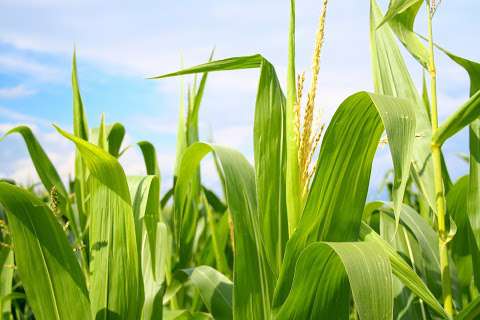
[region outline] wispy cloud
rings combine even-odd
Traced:
[[[34,79],[42,81],[58,81],[61,76],[62,76],[62,72],[54,67],[46,65],[30,59],[19,56],[13,55],[0,54],[0,68],[4,72],[8,71],[10,73],[15,74],[26,75]]]
[[[36,93],[36,90],[29,88],[24,85],[20,84],[12,87],[6,87],[0,88],[0,99],[13,99],[23,97],[30,96]]]

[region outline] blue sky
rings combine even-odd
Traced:
[[[289,1],[268,0],[262,1],[122,1],[2,0],[0,14],[0,134],[17,124],[29,124],[64,177],[73,171],[73,146],[53,130],[51,122],[71,130],[72,104],[70,84],[71,56],[76,46],[81,90],[90,126],[98,126],[101,111],[106,113],[107,122],[121,121],[127,128],[127,143],[148,139],[156,145],[165,186],[170,184],[175,152],[175,131],[180,88],[179,78],[154,81],[145,78],[178,69],[182,55],[186,66],[204,62],[215,45],[217,58],[261,53],[273,62],[281,79],[285,77]],[[327,17],[326,41],[322,57],[317,103],[326,120],[345,97],[360,90],[372,90],[368,35],[369,0],[335,1],[331,0]],[[251,70],[212,74],[209,78],[200,116],[202,136],[238,149],[252,160],[252,128],[257,72]],[[444,0],[437,12],[434,25],[437,42],[460,55],[480,62],[480,46],[478,42],[480,2],[476,0]],[[439,106],[442,120],[468,97],[468,79],[463,71],[443,57],[438,56]],[[308,70],[321,1],[297,0],[297,71]],[[14,178],[26,184],[38,180],[21,139],[13,135],[0,143],[0,176]],[[468,151],[466,135],[463,131],[444,149],[454,177],[464,174],[468,168],[455,154]],[[372,191],[391,164],[387,148],[379,148],[372,174]],[[122,160],[128,175],[143,173],[143,162],[136,150],[131,149]],[[406,58],[417,84],[421,81],[421,71],[412,59]],[[215,173],[207,163],[203,173],[208,184],[215,185]],[[424,33],[423,14],[417,22],[417,31]]]

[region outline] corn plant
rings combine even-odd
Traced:
[[[457,56],[433,43],[432,21],[439,3],[421,0],[391,0],[385,16],[374,0],[370,1],[370,24],[372,68],[375,92],[357,92],[343,100],[328,125],[315,125],[317,81],[326,25],[328,1],[323,1],[312,61],[312,79],[306,98],[302,100],[305,75],[297,75],[295,61],[295,0],[291,0],[286,97],[273,65],[261,54],[217,60],[157,77],[154,79],[202,73],[201,81],[188,89],[186,107],[183,98],[180,106],[175,177],[172,188],[160,199],[160,176],[153,144],[140,141],[148,176],[127,178],[118,161],[125,129],[119,124],[107,126],[103,118],[98,129],[89,130],[79,89],[74,58],[72,81],[74,96],[74,133],[69,133],[57,127],[58,132],[76,145],[75,178],[69,191],[29,128],[21,126],[6,134],[21,133],[42,182],[49,192],[47,204],[29,191],[0,181],[0,202],[6,215],[1,226],[1,309],[8,319],[11,309],[22,310],[15,318],[34,316],[39,319],[338,319],[474,319],[480,314],[479,281],[479,120],[480,64]],[[209,72],[248,69],[259,69],[254,124],[254,164],[250,164],[241,153],[228,147],[199,141],[198,126],[199,109]],[[471,96],[455,113],[439,125],[434,52],[435,46],[468,71],[471,82]],[[366,203],[373,158],[380,142],[387,140],[393,163],[393,181],[389,184],[391,200]],[[444,142],[469,125],[469,174],[452,183],[440,149]],[[223,200],[202,185],[199,164],[209,154],[213,155],[224,195]],[[398,46],[397,39],[430,75],[430,93],[424,78],[422,94],[417,92]],[[428,36],[424,38],[413,31],[414,19],[422,5],[427,9]],[[12,288],[14,274],[24,293]]]

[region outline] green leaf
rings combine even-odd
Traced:
[[[373,230],[365,223],[362,222],[360,231],[359,238],[368,243],[374,243],[378,244],[382,251],[388,255],[394,275],[399,279],[414,293],[440,315],[446,319],[448,317],[440,304],[421,279],[415,272],[395,250]]]
[[[145,300],[143,307],[142,319],[161,319],[163,307],[163,297],[165,289],[165,275],[166,261],[169,257],[169,254],[167,238],[167,228],[165,224],[157,221],[156,226],[156,237],[154,247],[152,248],[148,241],[147,234],[143,233],[141,252],[142,252],[142,271],[144,284]],[[155,252],[155,256],[151,256],[151,252]]]
[[[64,211],[66,216],[73,225],[73,230],[78,239],[80,234],[79,223],[74,216],[67,191],[56,169],[38,141],[30,128],[26,126],[17,126],[6,133],[0,140],[0,141],[10,134],[17,133],[21,135],[27,147],[31,160],[40,179],[46,190],[50,192],[54,186],[59,195],[59,207]]]
[[[440,268],[440,262],[438,248],[438,235],[426,221],[412,208],[404,204],[401,209],[400,214],[400,222],[414,237],[414,239],[418,242],[421,256],[415,261],[412,260],[412,264],[422,271],[422,274],[424,274],[430,289],[436,294],[441,295]],[[391,203],[377,202],[378,207],[374,209],[382,213],[382,218],[393,220],[393,206]],[[395,235],[395,228],[391,227],[391,232],[386,235],[390,238],[386,241],[392,240]]]
[[[226,276],[214,269],[208,266],[200,266],[194,268],[181,270],[185,275],[189,277],[190,283],[196,287],[199,291],[203,301],[209,311],[215,319],[233,319],[232,310],[233,309],[232,302],[232,298],[233,284]]]
[[[145,232],[149,243],[150,253],[152,262],[155,263],[156,259],[156,254],[155,250],[157,234],[156,236],[157,224],[160,219],[160,210],[159,206],[160,202],[160,180],[158,175],[151,175],[149,176],[135,176],[127,178],[132,205],[135,224],[135,232],[137,240],[137,248],[142,248],[142,240]],[[152,266],[152,270],[156,270],[154,263]]]
[[[76,144],[77,149],[90,173],[88,184],[90,195],[88,202],[90,213],[89,239],[91,259],[90,295],[93,315],[96,319],[127,318],[138,318],[143,304],[141,276],[139,268],[139,258],[136,241],[134,220],[129,191],[125,174],[117,159],[103,150],[87,142],[56,127],[59,133]]]
[[[290,20],[288,46],[287,88],[286,109],[286,197],[286,201],[288,216],[289,235],[291,235],[295,229],[301,214],[301,197],[300,178],[298,160],[298,150],[297,131],[295,121],[296,117],[295,113],[296,95],[297,87],[296,89],[295,52],[295,0],[290,0]]]
[[[114,123],[113,125],[109,126],[108,127],[109,132],[108,133],[108,139],[107,137],[108,145],[108,150],[110,154],[117,158],[119,158],[121,145],[125,136],[125,130],[124,126],[120,123]]]
[[[73,93],[73,112],[74,132],[75,136],[83,139],[88,141],[88,133],[89,133],[86,114],[84,109],[79,87],[77,72],[76,56],[76,52],[74,51],[72,63],[72,77],[71,77]]]
[[[441,145],[449,138],[455,134],[462,129],[470,124],[480,117],[480,90],[479,90],[462,105],[458,109],[455,113],[448,117],[439,127],[435,134],[432,138],[433,143]]]
[[[6,299],[12,292],[12,285],[14,270],[14,256],[13,252],[10,247],[0,247],[0,319],[8,319],[11,311],[11,305],[10,300]]]
[[[150,175],[159,175],[160,171],[158,165],[157,157],[156,152],[154,145],[147,141],[141,141],[137,143],[141,150],[144,160],[147,174]]]
[[[273,289],[274,277],[268,266],[262,240],[259,215],[257,205],[256,188],[254,170],[245,158],[239,153],[227,148],[200,143],[195,143],[186,149],[182,158],[174,195],[175,205],[179,209],[178,213],[183,212],[187,202],[190,184],[202,158],[212,151],[218,159],[220,167],[224,175],[227,203],[233,218],[235,251],[234,264],[234,316],[239,319],[266,319],[270,317],[270,296]]]
[[[105,123],[105,117],[103,112],[101,115],[101,119],[99,128],[98,133],[98,140],[97,145],[102,149],[106,151],[108,151],[107,138],[107,131]]]
[[[378,246],[373,243],[353,242],[329,242],[327,243],[314,243],[308,246],[299,257],[291,290],[287,298],[275,316],[279,319],[348,319],[351,289],[356,310],[361,320],[392,319],[393,310],[392,272],[388,258]]]
[[[394,17],[400,14],[419,2],[419,0],[390,0],[389,6],[384,18],[378,26],[377,28],[380,28],[384,23],[388,22]]]
[[[370,25],[370,38],[373,76],[375,92],[381,94],[389,95],[403,98],[408,100],[415,106],[416,126],[415,133],[414,160],[412,164],[412,172],[419,189],[434,212],[436,212],[435,199],[435,190],[433,182],[433,164],[431,158],[431,126],[427,110],[422,101],[414,85],[399,49],[390,25],[386,24],[378,29],[376,27],[383,17],[382,13],[375,0],[371,0]]]
[[[475,320],[478,315],[480,315],[480,296],[479,296],[473,300],[468,306],[463,309],[456,315],[455,320]]]
[[[0,181],[0,201],[7,214],[8,221],[14,247],[16,266],[26,294],[28,302],[34,312],[36,319],[91,319],[89,300],[84,277],[72,249],[62,228],[53,214],[43,202],[24,189]]]
[[[427,48],[413,30],[415,19],[420,8],[424,5],[425,1],[421,0],[407,0],[408,8],[399,13],[398,10],[392,18],[388,18],[390,27],[400,41],[412,56],[428,71],[429,59],[429,52]],[[388,11],[384,22],[389,13]]]
[[[475,240],[475,236],[469,218],[469,214],[467,201],[469,186],[469,176],[463,176],[453,186],[448,194],[446,199],[447,203],[447,211],[456,223],[458,229],[457,233],[451,242],[451,248],[452,254],[455,264],[460,286],[466,288],[469,286],[473,275],[476,286],[480,289],[480,253],[478,245]]]
[[[77,73],[76,56],[76,52],[74,51],[72,63],[72,73],[71,80],[72,84],[73,106],[73,123],[74,135],[86,141],[89,141],[89,131],[86,114],[84,108],[80,92]],[[80,154],[76,150],[75,161],[75,188],[74,186],[76,203],[79,214],[80,227],[83,232],[86,227],[88,211],[86,207],[87,187],[86,183],[88,174],[84,164],[81,159]]]
[[[260,55],[254,55],[215,61],[166,75],[155,77],[155,79],[194,73],[253,68],[260,67],[260,77],[256,101],[254,131],[254,150],[256,181],[259,210],[259,214],[266,254],[271,268],[275,275],[279,272],[288,235],[288,226],[286,204],[285,166],[286,156],[285,123],[285,100],[274,68],[267,60]],[[177,226],[176,234],[180,234]],[[189,217],[185,213],[181,213],[186,217]]]
[[[303,214],[297,229],[288,242],[279,282],[275,290],[274,306],[278,307],[282,304],[289,292],[297,259],[303,249],[310,243],[316,241],[357,241],[364,204],[367,194],[372,163],[382,132],[386,130],[393,161],[395,174],[393,195],[397,215],[401,204],[409,172],[414,142],[415,117],[412,104],[402,99],[361,92],[348,97],[338,108],[325,133],[317,162],[317,168]]]

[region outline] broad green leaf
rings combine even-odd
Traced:
[[[325,243],[314,243],[308,246],[299,257],[295,270],[295,275],[290,293],[276,315],[277,319],[348,319],[351,290],[356,309],[360,320],[392,319],[393,315],[392,271],[388,258],[378,246],[373,243],[355,242],[329,242]]]
[[[260,68],[260,78],[257,92],[254,129],[254,150],[256,181],[260,220],[265,250],[270,266],[274,274],[278,274],[281,264],[285,245],[288,238],[288,225],[286,207],[285,163],[286,159],[285,122],[285,100],[274,68],[267,60],[260,55],[252,55],[215,61],[173,73],[156,77],[155,79],[194,73],[253,68]]]
[[[428,114],[424,105],[414,85],[397,44],[393,33],[389,24],[384,24],[380,29],[375,28],[383,18],[382,13],[375,0],[371,0],[370,25],[370,39],[373,75],[375,92],[381,94],[390,95],[403,98],[408,100],[415,106],[416,126],[415,132],[416,136],[414,150],[413,168],[412,172],[419,189],[434,212],[436,212],[435,199],[435,190],[433,182],[433,164],[431,158],[431,126]]]
[[[455,113],[448,117],[439,127],[432,139],[433,142],[439,145],[441,145],[449,138],[465,127],[472,123],[480,117],[480,90],[479,90],[462,105],[458,109]]]
[[[296,95],[297,88],[296,87],[295,50],[295,0],[290,0],[290,19],[288,45],[287,89],[286,108],[286,170],[286,201],[288,217],[288,225],[289,235],[291,235],[295,229],[301,214],[301,197],[300,178],[298,160],[298,147],[296,123],[295,106],[297,98]]]
[[[438,247],[438,235],[426,221],[412,208],[405,204],[401,206],[400,217],[400,222],[414,237],[420,247],[420,255],[421,253],[420,261],[412,261],[413,264],[418,263],[417,268],[425,269],[421,272],[424,274],[430,289],[437,294],[441,294],[440,271],[440,265]],[[382,218],[393,220],[393,206],[391,203],[377,202],[379,206],[375,209],[382,213]],[[391,232],[388,236],[395,236],[395,229],[394,225],[391,229]],[[385,241],[391,240],[391,237]]]
[[[147,174],[150,175],[159,175],[160,173],[160,169],[159,171],[157,156],[156,151],[154,145],[147,141],[141,141],[137,143],[140,148],[143,155],[144,160]]]
[[[233,283],[225,276],[216,270],[208,266],[201,266],[190,269],[185,269],[181,270],[189,279],[191,284],[195,286],[199,291],[203,301],[207,308],[214,318],[219,320],[224,319],[232,319],[232,308],[233,310],[232,299]]]
[[[212,151],[217,158],[224,176],[227,202],[230,211],[233,217],[234,227],[234,240],[235,246],[234,255],[234,281],[235,285],[233,290],[234,302],[233,312],[236,319],[270,319],[270,296],[273,289],[273,275],[268,266],[262,239],[259,213],[257,207],[257,202],[254,170],[245,158],[239,153],[227,148],[200,143],[194,143],[184,153],[180,167],[174,195],[175,199],[175,205],[179,208],[178,212],[182,212],[188,198],[189,186],[202,158]]]
[[[74,216],[67,191],[55,167],[29,127],[25,126],[18,126],[8,131],[0,140],[0,141],[10,134],[17,133],[21,135],[25,142],[32,162],[39,177],[46,190],[49,192],[55,187],[56,191],[58,192],[59,208],[63,210],[66,216],[73,225],[73,230],[78,239],[80,233],[79,222]]]
[[[480,162],[480,119],[477,115],[477,119],[471,122],[469,129],[469,137],[470,159],[469,164],[470,168],[468,196],[467,199],[468,215],[472,229],[473,228],[477,246],[480,247]],[[454,61],[462,67],[463,67],[468,74],[470,79],[470,101],[476,98],[480,91],[480,63],[465,59],[455,55],[442,48],[438,47]]]
[[[89,240],[91,258],[90,297],[93,315],[95,319],[138,318],[143,304],[142,284],[133,213],[127,181],[123,170],[116,158],[99,148],[87,142],[56,127],[58,132],[76,144],[77,149],[90,173],[88,184],[90,195],[88,202],[90,213]]]
[[[156,235],[155,244],[153,248],[150,245],[146,233],[143,233],[142,238],[142,245],[141,249],[142,255],[142,272],[144,284],[145,302],[143,306],[142,319],[148,320],[151,319],[160,319],[163,312],[163,297],[165,289],[165,275],[166,259],[168,259],[170,251],[168,250],[167,233],[167,228],[165,224],[157,221],[156,226]],[[150,255],[152,251],[155,252],[155,256]],[[152,259],[153,256],[155,260]]]
[[[325,133],[317,162],[317,168],[302,217],[295,233],[288,242],[279,283],[275,290],[274,308],[282,304],[289,292],[297,259],[303,249],[310,243],[316,241],[352,241],[357,240],[364,206],[367,194],[372,163],[382,132],[386,130],[393,161],[395,174],[393,192],[395,211],[398,213],[402,200],[409,172],[414,141],[415,117],[412,104],[403,99],[360,92],[349,97],[338,107]]]
[[[468,206],[467,201],[469,186],[469,176],[463,176],[453,186],[448,194],[446,199],[447,203],[447,211],[456,223],[458,230],[450,245],[452,256],[455,262],[457,276],[460,286],[467,289],[473,277],[477,288],[480,288],[480,252],[476,243],[474,233],[471,226],[468,213]]]
[[[127,178],[132,205],[135,224],[135,232],[137,240],[137,248],[141,248],[145,232],[149,243],[150,253],[153,264],[156,260],[156,251],[155,251],[157,235],[156,236],[157,224],[160,220],[160,210],[159,206],[160,202],[160,180],[158,175],[151,175],[147,176],[135,176]],[[157,270],[154,264],[152,266],[152,270]]]
[[[77,260],[62,228],[53,214],[43,202],[28,191],[0,181],[0,202],[7,214],[8,221],[14,247],[15,260],[19,275],[26,293],[27,300],[35,315],[36,319],[44,320],[59,319],[91,319],[89,300],[85,280]]]
[[[388,255],[394,275],[404,283],[408,288],[440,315],[446,318],[448,318],[444,310],[435,297],[419,276],[415,272],[395,250],[372,229],[366,224],[362,222],[360,230],[359,238],[368,243],[375,243]]]

